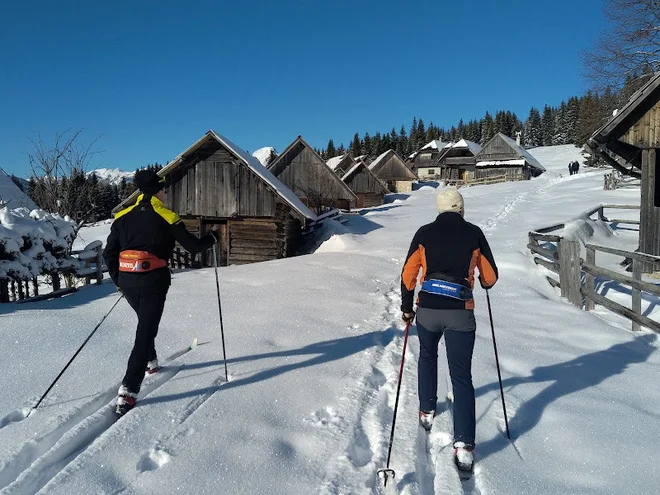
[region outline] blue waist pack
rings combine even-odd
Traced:
[[[423,282],[421,288],[422,291],[432,294],[440,296],[452,298],[465,301],[473,299],[472,289],[460,284],[436,279],[431,279]]]

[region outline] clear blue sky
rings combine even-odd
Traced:
[[[525,119],[531,106],[553,105],[586,91],[579,51],[589,46],[603,27],[600,0],[539,2],[533,0],[409,1],[314,0],[210,1],[124,1],[102,2],[28,0],[3,3],[0,19],[0,166],[9,173],[30,176],[26,153],[37,130],[48,144],[58,131],[83,128],[83,142],[101,135],[97,148],[105,150],[92,165],[130,170],[156,161],[166,163],[212,128],[250,152],[262,146],[273,146],[281,152],[299,133],[315,147],[325,147],[329,138],[348,146],[355,132],[386,132],[403,124],[408,128],[414,115],[444,127],[483,116],[486,110],[509,109]]]

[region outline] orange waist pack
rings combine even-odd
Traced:
[[[141,273],[150,271],[167,266],[167,262],[150,253],[145,251],[129,250],[125,250],[120,253],[119,262],[119,270],[123,272],[128,272]]]

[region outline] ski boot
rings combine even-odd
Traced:
[[[121,385],[119,390],[117,399],[115,412],[120,416],[122,416],[132,409],[135,405],[137,397],[137,394],[130,391],[125,385]]]

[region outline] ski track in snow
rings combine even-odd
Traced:
[[[53,478],[97,440],[101,438],[103,433],[121,419],[114,413],[114,401],[119,385],[103,392],[81,407],[73,411],[51,431],[38,438],[29,441],[8,461],[0,467],[0,495],[18,494],[22,495],[36,494]],[[179,373],[185,365],[165,365],[160,372],[146,377],[140,393],[141,398],[148,396]],[[154,451],[151,455],[143,456],[141,464],[145,470],[152,470],[167,462],[167,458]],[[173,354],[165,362],[170,363],[188,352],[191,347]],[[135,414],[139,409],[139,405],[128,414]]]

